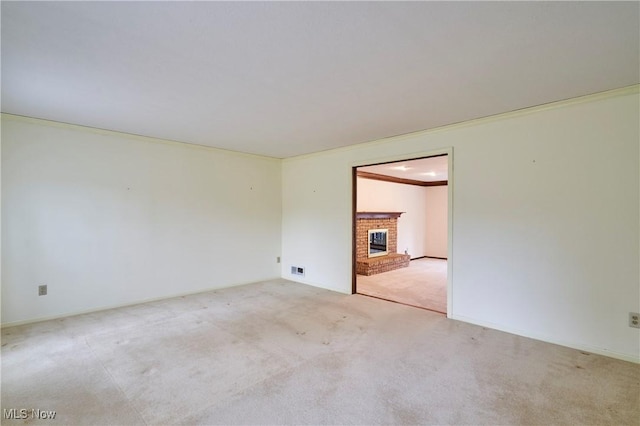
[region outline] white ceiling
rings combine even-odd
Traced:
[[[2,112],[11,113],[282,158],[364,142],[639,83],[639,3],[589,2],[122,2],[2,2]]]
[[[448,180],[448,158],[445,154],[444,156],[432,157],[377,165],[360,167],[356,170],[376,174],[426,182],[440,181],[444,181]]]

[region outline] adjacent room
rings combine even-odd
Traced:
[[[164,425],[169,424],[576,424],[637,425],[640,412],[640,8],[639,2],[0,2],[1,13],[1,297],[0,400],[2,424]],[[423,287],[407,300],[404,291],[417,283]],[[375,223],[358,234],[358,218]],[[417,166],[423,159],[444,163]]]
[[[356,168],[356,186],[357,200],[355,224],[356,232],[354,244],[356,248],[356,293],[426,309],[447,314],[447,266],[449,227],[448,188],[449,156],[445,154],[425,158],[360,167]],[[381,233],[384,244],[380,246],[374,238]]]

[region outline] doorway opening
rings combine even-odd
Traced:
[[[422,157],[361,165],[353,167],[353,257],[352,292],[450,315],[452,303],[450,299],[451,275],[450,243],[451,235],[451,193],[450,180],[451,151]],[[377,248],[381,237],[380,230],[384,230],[384,251],[371,250],[372,245]]]

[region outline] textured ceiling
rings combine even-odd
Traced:
[[[2,2],[2,112],[283,158],[339,147],[430,128],[639,83],[639,2],[586,2],[180,2]]]
[[[442,156],[432,157],[420,159],[395,162],[370,166],[358,167],[357,171],[361,171],[381,175],[426,182],[443,181],[448,180],[448,157],[444,155]]]

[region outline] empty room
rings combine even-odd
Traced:
[[[225,424],[509,424],[577,424],[638,425],[640,404],[640,2],[19,2],[1,1],[1,404],[3,424],[190,425]],[[414,267],[427,258],[440,265],[438,307],[424,307],[360,293],[358,267],[367,267],[383,275]],[[446,178],[433,167],[409,177],[416,159],[445,158]],[[357,175],[365,172],[397,176],[394,184]],[[437,226],[427,211],[440,204]],[[394,279],[398,287],[408,287],[407,275]],[[402,203],[383,203],[386,196],[401,199]],[[405,167],[392,173],[383,166]]]
[[[446,314],[447,310],[447,279],[449,190],[448,183],[449,155],[440,155],[424,158],[356,168],[356,206],[355,228],[356,266],[355,293],[362,294]]]

